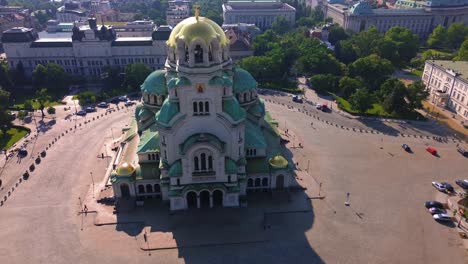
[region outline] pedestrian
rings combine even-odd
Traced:
[[[311,122],[311,126],[313,126],[313,122]]]
[[[86,213],[88,212],[88,209],[86,204],[85,203],[83,211]]]
[[[104,153],[101,153],[101,158],[104,159]]]

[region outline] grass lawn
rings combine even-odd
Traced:
[[[335,98],[340,108],[341,109],[349,113],[356,115],[370,116],[401,119],[421,120],[425,120],[425,117],[414,111],[402,114],[392,114],[388,113],[383,109],[382,105],[378,103],[374,103],[371,108],[364,113],[362,113],[351,108],[351,106],[349,102],[343,98],[339,97],[340,96],[333,95]]]
[[[0,150],[7,149],[9,148],[18,141],[22,138],[28,133],[30,132],[30,130],[26,128],[18,126],[15,126],[7,130],[6,134],[3,134],[3,132],[0,132]]]
[[[422,77],[423,71],[421,70],[415,70],[417,69],[411,71],[412,74],[417,76]]]

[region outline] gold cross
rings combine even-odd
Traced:
[[[200,7],[197,1],[194,6],[195,10],[195,16],[197,21],[198,21],[199,15]]]

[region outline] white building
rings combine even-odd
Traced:
[[[118,166],[111,176],[111,181],[116,198],[129,200],[136,199],[141,201],[150,197],[170,202],[170,210],[218,206],[237,207],[245,198],[248,190],[286,189],[293,181],[292,175],[288,162],[283,155],[276,123],[265,110],[264,102],[258,98],[256,89],[257,83],[247,71],[234,67],[229,54],[229,41],[221,28],[214,22],[206,18],[195,16],[180,22],[173,30],[167,42],[167,58],[164,70],[157,70],[150,74],[141,86],[143,97],[143,104],[136,106],[135,120],[124,136],[122,155],[118,157]]]
[[[333,22],[337,23],[344,28],[357,32],[365,30],[374,25],[380,32],[385,32],[392,27],[397,26],[401,26],[409,29],[414,33],[424,38],[428,36],[436,26],[441,25],[447,27],[456,22],[462,22],[468,25],[468,0],[449,0],[445,1],[439,0],[425,2],[424,7],[389,9],[381,8],[377,9],[373,9],[370,3],[364,1],[352,4],[345,4],[343,0],[330,0],[326,1],[322,1],[322,7],[327,17],[332,18]]]
[[[223,12],[224,24],[234,24],[239,23],[254,24],[262,30],[269,29],[277,17],[284,17],[291,25],[295,25],[295,8],[285,3],[283,3],[279,0],[230,0],[222,6]]]
[[[90,19],[89,26],[73,27],[71,37],[57,38],[39,38],[38,34],[32,29],[24,28],[13,28],[4,32],[2,39],[7,59],[11,67],[15,68],[18,63],[22,63],[27,76],[31,76],[33,70],[38,64],[56,63],[64,67],[65,71],[70,74],[89,76],[99,76],[107,66],[124,68],[128,64],[139,62],[144,63],[152,69],[162,69],[166,58],[166,47],[165,42],[169,36],[172,29],[168,26],[162,26],[153,31],[151,37],[118,37],[113,27],[98,26],[95,19]]]
[[[452,61],[430,60],[425,63],[423,75],[423,81],[430,93],[430,102],[438,106],[447,107],[455,112],[466,120],[468,120],[468,61]]]
[[[65,2],[63,6],[59,7],[56,12],[57,20],[62,23],[67,23],[78,21],[86,21],[88,15],[86,10],[82,8],[81,7],[79,2]]]
[[[166,11],[166,20],[167,24],[173,27],[183,20],[189,17],[190,13],[191,1],[175,0],[173,1],[169,1],[168,3],[169,5]]]

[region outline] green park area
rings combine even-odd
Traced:
[[[6,131],[6,133],[0,131],[0,150],[7,149],[8,149],[22,138],[28,133],[30,132],[30,130],[24,127],[17,126],[13,126]]]

